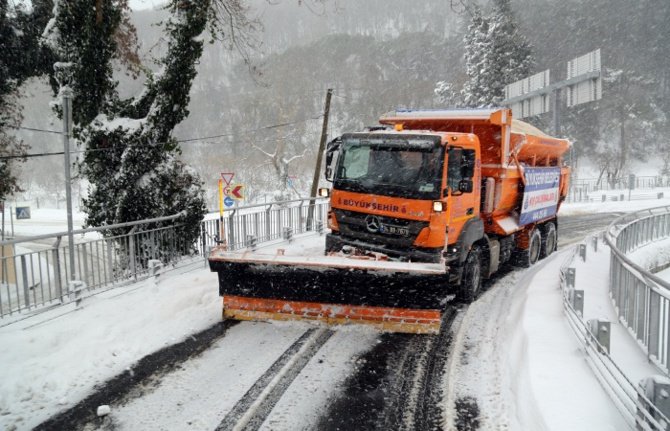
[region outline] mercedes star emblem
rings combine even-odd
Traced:
[[[372,233],[375,233],[380,232],[379,231],[381,224],[379,217],[370,215],[365,218],[366,226],[367,230]]]

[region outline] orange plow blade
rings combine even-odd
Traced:
[[[435,334],[439,332],[441,315],[440,310],[424,310],[388,307],[347,305],[247,297],[228,295],[223,295],[223,317],[238,320],[316,320],[332,325],[359,324],[366,324],[385,331],[424,334]]]

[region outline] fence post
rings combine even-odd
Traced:
[[[54,243],[52,252],[53,254],[55,285],[56,291],[58,296],[61,303],[63,302],[63,294],[61,276],[61,263],[60,259],[59,248],[62,237],[58,236],[55,243]]]
[[[605,320],[592,319],[587,321],[590,336],[592,340],[597,341],[598,345],[598,352],[610,354],[610,322]]]
[[[265,239],[266,241],[271,240],[271,209],[272,205],[270,205],[265,209],[266,215],[266,220],[265,225],[266,235]]]
[[[206,231],[204,227],[204,224],[201,223],[201,227],[200,225],[201,231],[201,250],[202,256],[206,258]]]
[[[567,286],[573,288],[575,287],[576,273],[576,269],[574,268],[569,268],[567,269],[566,278]]]
[[[586,260],[586,244],[579,244],[579,254],[583,261],[585,262]]]
[[[256,236],[252,235],[247,235],[246,239],[247,247],[251,249],[252,251],[256,249],[257,241],[257,240]]]
[[[235,214],[230,214],[228,217],[228,222],[229,220],[228,227],[228,247],[229,249],[233,249],[235,241],[234,225],[233,220],[233,215]]]
[[[86,249],[86,243],[81,243],[83,244],[79,244],[80,258],[80,259],[83,263],[84,271],[83,278],[84,284],[88,285],[92,283],[89,283],[89,271],[87,254]],[[76,245],[75,247],[75,255],[77,255],[76,251],[77,251]]]
[[[293,229],[290,227],[284,227],[282,232],[283,234],[283,239],[289,241],[287,242],[291,242],[293,237]]]
[[[30,309],[30,304],[29,285],[25,255],[21,255],[20,257],[23,286],[25,306]],[[19,308],[21,308],[20,306],[19,304]]]
[[[583,317],[584,301],[584,290],[578,290],[571,288],[568,292],[568,298],[572,307],[578,315],[578,316]]]
[[[639,382],[638,401],[638,406],[635,417],[636,429],[668,429],[661,426],[668,424],[668,418],[670,415],[670,380],[666,376],[656,375],[644,379]],[[640,411],[642,407],[646,412]]]
[[[136,278],[137,274],[136,269],[135,243],[135,227],[133,227],[129,233],[129,255],[130,260],[129,264],[131,272],[133,277]]]

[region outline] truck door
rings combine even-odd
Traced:
[[[449,147],[448,152],[447,177],[448,195],[448,209],[449,213],[448,218],[448,244],[452,244],[456,242],[463,228],[467,221],[479,215],[478,194],[479,186],[478,181],[479,175],[476,168],[476,151],[473,149],[469,149],[458,147]]]

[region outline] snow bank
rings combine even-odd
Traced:
[[[57,412],[70,407],[89,393],[93,387],[130,367],[142,357],[167,345],[176,343],[193,333],[208,327],[220,320],[220,300],[218,296],[216,275],[203,268],[204,263],[197,263],[193,271],[164,278],[152,279],[127,287],[110,290],[84,300],[78,309],[71,304],[4,327],[0,328],[0,364],[0,429],[30,429]]]

